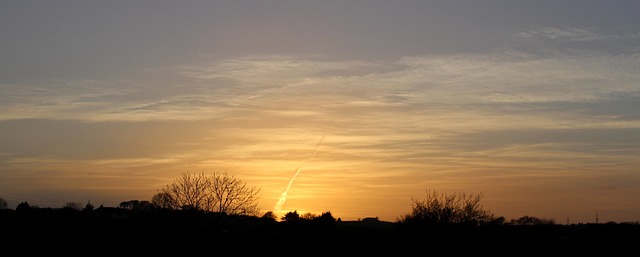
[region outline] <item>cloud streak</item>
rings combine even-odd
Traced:
[[[638,97],[640,92],[635,83],[639,77],[634,71],[640,67],[640,57],[636,55],[617,55],[557,56],[545,58],[516,58],[509,55],[490,55],[418,56],[404,58],[394,63],[384,63],[316,61],[284,57],[270,58],[264,57],[222,61],[210,66],[181,67],[182,81],[170,83],[155,81],[147,85],[138,85],[126,82],[67,81],[27,84],[4,84],[1,109],[5,110],[0,119],[6,120],[32,118],[55,119],[71,119],[92,121],[131,120],[203,120],[251,111],[269,116],[278,115],[303,115],[321,117],[320,113],[331,115],[345,111],[370,115],[394,113],[401,115],[406,112],[413,117],[426,109],[442,109],[446,112],[471,107],[477,110],[497,114],[498,108],[528,108],[528,116],[539,107],[569,103],[586,103],[613,102],[622,97]],[[297,112],[279,112],[285,104],[299,107]],[[580,118],[578,111],[570,114]]]
[[[300,173],[306,164],[312,160],[315,156],[326,135],[323,135],[323,136],[318,143],[310,157],[307,159],[298,167],[296,172],[281,194],[279,199],[278,200],[275,204],[273,210],[274,213],[280,214],[282,207],[286,201],[288,194],[293,183],[296,178]]]
[[[323,143],[322,159],[314,163],[314,171],[290,180],[287,189],[296,180],[298,192],[295,198],[287,199],[288,205],[300,210],[300,199],[312,199],[320,205],[349,209],[348,199],[375,199],[377,194],[390,197],[389,208],[402,209],[409,193],[420,194],[425,188],[436,186],[443,189],[484,191],[496,200],[492,204],[513,200],[502,193],[523,178],[530,182],[518,192],[524,197],[539,186],[560,181],[587,195],[591,188],[602,188],[597,179],[606,181],[612,192],[632,189],[624,181],[637,166],[638,141],[640,97],[640,55],[597,52],[553,55],[511,51],[479,54],[405,56],[392,61],[340,61],[318,56],[252,56],[162,70],[171,80],[130,77],[115,81],[73,80],[34,81],[0,85],[0,139],[24,147],[0,147],[0,164],[15,181],[28,181],[27,169],[40,170],[44,164],[51,164],[49,172],[60,172],[75,163],[120,183],[121,187],[156,188],[183,170],[231,169],[265,191],[265,202],[284,203],[289,190],[281,191],[283,181],[291,176],[283,167],[292,167],[308,156],[308,140],[315,135],[326,134],[330,139]],[[103,188],[88,179],[75,177],[86,187]],[[375,207],[364,207],[358,212],[364,216],[375,211]],[[604,174],[602,170],[617,170],[617,177]],[[39,138],[44,133],[50,136],[48,140],[26,140]],[[160,175],[149,185],[143,179]],[[48,188],[61,181],[56,180],[43,184]],[[398,186],[407,190],[401,193],[395,190]],[[136,173],[135,181],[125,180]],[[97,145],[99,150],[85,151]],[[627,135],[622,141],[617,135]],[[155,169],[145,173],[140,169]]]

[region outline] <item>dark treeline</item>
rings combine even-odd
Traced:
[[[430,252],[444,250],[453,254],[471,252],[507,253],[523,250],[527,253],[564,252],[568,253],[602,251],[609,253],[624,250],[634,250],[640,242],[640,225],[636,223],[615,223],[562,225],[546,222],[534,224],[506,222],[501,218],[496,218],[491,222],[479,224],[444,222],[427,222],[423,219],[411,220],[411,213],[394,222],[381,221],[376,218],[366,218],[356,221],[343,221],[327,211],[321,215],[300,215],[294,211],[279,218],[268,212],[261,216],[235,215],[192,209],[175,210],[144,204],[138,206],[96,207],[88,205],[81,209],[68,206],[61,208],[46,208],[30,207],[24,202],[17,209],[0,209],[0,223],[4,246],[21,245],[34,245],[28,250],[49,252],[68,250],[75,253],[83,249],[115,253],[121,251],[143,253],[196,253],[207,249],[218,252],[236,251],[240,252],[299,251],[330,254],[347,251],[360,254]]]
[[[74,202],[67,203],[61,208],[42,208],[22,202],[14,209],[7,208],[6,202],[0,197],[0,232],[4,249],[21,246],[23,253],[65,254],[162,255],[174,254],[180,256],[196,254],[221,255],[252,253],[264,255],[342,255],[347,253],[358,255],[453,255],[481,253],[519,255],[545,255],[608,254],[634,252],[640,243],[640,226],[639,222],[572,224],[561,225],[550,219],[527,216],[509,220],[485,210],[481,204],[482,194],[443,194],[428,190],[425,199],[413,199],[411,211],[401,216],[394,223],[370,217],[355,221],[344,221],[328,212],[320,214],[289,212],[280,217],[271,212],[260,213],[257,208],[258,190],[227,174],[185,174],[156,193],[150,200],[131,200],[122,202],[116,207],[96,206]]]

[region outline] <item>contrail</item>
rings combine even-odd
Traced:
[[[298,175],[301,171],[305,164],[311,160],[314,157],[326,135],[323,135],[322,137],[315,148],[315,149],[310,157],[301,164],[283,192],[282,192],[280,197],[276,204],[274,206],[274,213],[277,213],[281,211],[282,206],[285,202],[288,194],[288,192],[293,182]]]

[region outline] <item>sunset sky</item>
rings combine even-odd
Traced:
[[[412,199],[424,199],[428,189],[444,193],[482,194],[483,208],[508,220],[528,215],[567,223],[606,221],[640,221],[640,1],[509,1],[376,1],[268,1],[21,1],[0,1],[0,196],[13,208],[22,201],[41,207],[62,207],[68,201],[113,206],[128,200],[149,200],[159,190],[184,173],[227,173],[260,190],[260,212],[272,211],[288,184],[293,180],[279,214],[294,210],[300,213],[329,213],[347,221],[373,216],[390,222],[411,211]]]

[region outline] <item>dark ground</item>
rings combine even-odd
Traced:
[[[640,248],[640,225],[635,223],[580,224],[576,225],[495,225],[469,228],[461,226],[401,226],[396,223],[373,220],[362,221],[310,222],[281,222],[253,217],[236,217],[195,214],[164,214],[119,216],[113,213],[106,215],[89,214],[78,211],[67,211],[41,210],[36,213],[21,213],[3,210],[0,216],[0,225],[3,251],[36,254],[99,255],[175,255],[184,256],[196,254],[209,256],[254,254],[265,255],[333,255],[354,254],[358,256],[375,255],[389,255],[396,256],[409,255],[428,256],[486,254],[518,256],[604,254],[608,256],[628,255],[635,256]]]

